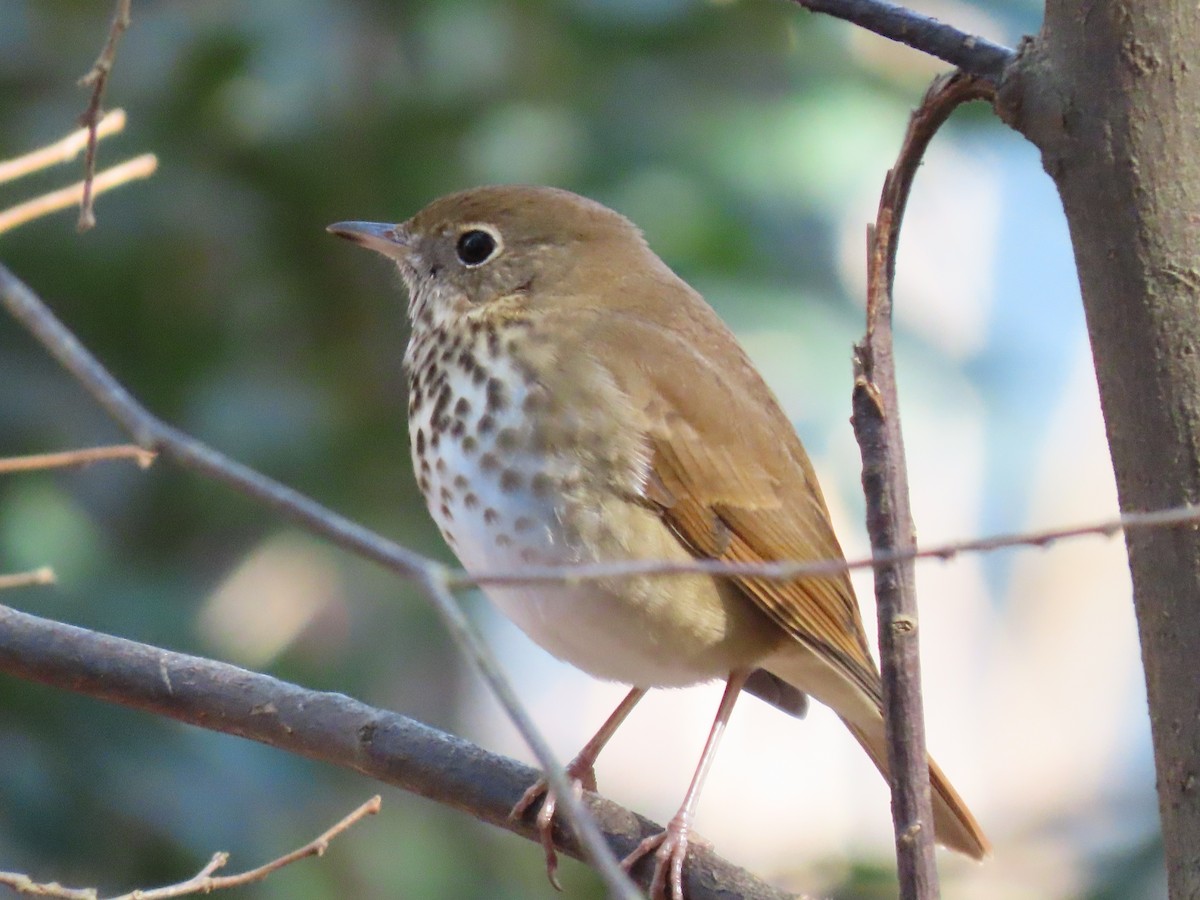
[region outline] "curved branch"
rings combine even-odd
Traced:
[[[974,99],[994,99],[994,90],[986,81],[959,71],[935,79],[909,124],[896,164],[886,177],[875,224],[868,231],[868,284],[866,337],[855,349],[852,423],[863,461],[862,481],[867,501],[867,525],[873,554],[914,553],[917,545],[911,512],[892,343],[893,280],[900,228],[912,183],[929,142],[956,107]],[[900,894],[906,900],[938,897],[938,878],[934,854],[934,831],[920,679],[918,615],[913,560],[876,564],[875,581],[881,673]]]
[[[371,707],[342,694],[313,691],[221,662],[178,653],[48,620],[0,605],[0,671],[251,740],[343,767],[455,808],[534,841],[540,840],[531,816],[514,822],[507,815],[539,773],[527,766],[400,715]],[[689,900],[738,897],[753,900],[779,900],[788,896],[700,846],[691,848],[685,878]],[[662,827],[590,792],[583,799],[610,846],[620,858]],[[576,858],[584,858],[575,835],[557,826],[554,833],[557,849]],[[653,865],[640,865],[632,873],[640,885],[649,885]]]
[[[1005,69],[1017,58],[1014,50],[981,37],[969,34],[935,19],[883,0],[792,0],[798,4],[814,12],[831,15],[950,63],[966,72],[997,84]]]

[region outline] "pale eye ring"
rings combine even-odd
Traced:
[[[503,248],[503,244],[498,233],[492,227],[481,225],[471,225],[460,232],[456,245],[456,254],[460,262],[465,266],[473,268],[484,264],[497,257]]]

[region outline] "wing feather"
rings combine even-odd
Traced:
[[[571,309],[573,333],[586,336],[579,349],[600,360],[633,359],[624,369],[611,371],[614,379],[644,416],[651,467],[640,501],[654,506],[684,544],[696,557],[745,563],[839,559],[843,557],[809,458],[778,402],[729,331],[699,296],[687,289],[689,296],[675,306],[643,303],[601,310]],[[734,579],[746,596],[792,637],[820,651],[877,702],[881,695],[877,671],[869,651],[857,603],[847,574],[839,574],[782,582],[750,578]]]
[[[651,255],[643,267],[630,267],[626,280],[611,287],[603,308],[589,304],[595,286],[583,284],[576,302],[559,313],[575,319],[566,330],[582,337],[573,352],[591,353],[597,361],[624,360],[621,368],[609,367],[614,380],[642,415],[650,466],[636,500],[656,509],[687,549],[697,557],[743,563],[831,560],[843,557],[809,458],[779,404],[724,324],[701,298]],[[784,582],[744,577],[734,579],[742,592],[788,634],[813,652],[786,658],[793,685],[827,698],[886,777],[887,768],[880,678],[867,643],[858,606],[847,572]],[[965,804],[930,760],[937,839],[978,859],[988,854],[989,844]],[[826,663],[859,691],[821,690],[806,681],[813,676],[815,661]]]

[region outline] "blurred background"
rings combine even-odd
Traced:
[[[780,397],[815,460],[848,555],[866,552],[857,450],[850,429],[851,345],[862,333],[864,232],[910,111],[941,64],[780,0],[481,0],[135,3],[105,104],[129,111],[125,133],[100,145],[101,166],[152,149],[161,159],[157,176],[98,199],[98,228],[80,237],[70,211],[0,236],[0,258],[34,288],[149,408],[197,437],[415,549],[451,560],[424,511],[409,466],[401,353],[407,335],[402,292],[388,264],[324,233],[338,219],[400,220],[446,191],[492,182],[553,183],[598,198],[639,222],[655,250],[704,293],[736,331]],[[995,858],[983,866],[940,855],[947,897],[1141,898],[1164,894],[1147,717],[1122,543],[1093,539],[919,567],[929,744],[995,842]],[[0,572],[53,565],[59,585],[4,593],[3,602],[44,616],[251,667],[312,687],[342,691],[527,760],[531,757],[412,587],[295,530],[259,506],[168,465],[102,464],[80,472],[11,476],[0,479]],[[981,107],[962,110],[935,144],[919,176],[900,252],[897,308],[901,390],[917,526],[924,543],[1104,518],[1117,507],[1064,220],[1035,151]],[[239,871],[305,843],[380,786],[258,745],[0,677],[0,868],[114,893],[186,878],[221,848]],[[723,855],[794,891],[846,898],[895,896],[888,804],[883,782],[835,718],[820,708],[796,722],[749,698],[740,705],[702,800],[697,828]],[[385,788],[383,813],[340,839],[325,858],[292,866],[238,895],[259,898],[552,898],[538,847],[418,798]],[[0,158],[17,155],[68,133],[88,99],[75,83],[97,56],[113,3],[0,0]],[[651,695],[600,759],[600,788],[614,799],[664,822],[682,798],[720,692],[710,686]],[[102,444],[124,437],[16,325],[0,318],[0,456]],[[464,598],[563,760],[580,747],[623,693],[551,660],[473,595]],[[1035,0],[913,3],[915,8],[1012,46],[1040,20]],[[78,162],[0,189],[0,208],[80,177]],[[564,862],[568,897],[602,895],[589,869]]]

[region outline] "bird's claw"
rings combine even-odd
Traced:
[[[628,873],[636,863],[653,850],[655,857],[655,869],[648,896],[653,900],[666,900],[667,883],[669,878],[671,900],[684,900],[683,883],[683,868],[690,842],[690,827],[685,823],[672,819],[665,831],[644,839],[620,864]]]
[[[553,838],[553,825],[557,804],[557,797],[549,788],[545,778],[539,778],[523,795],[509,813],[509,820],[520,820],[539,798],[544,797],[536,818],[536,827],[545,856],[548,880],[558,892],[563,890],[557,877],[558,857]],[[580,799],[584,790],[596,791],[596,778],[592,766],[576,766],[574,762],[567,767],[566,771],[576,798]]]

